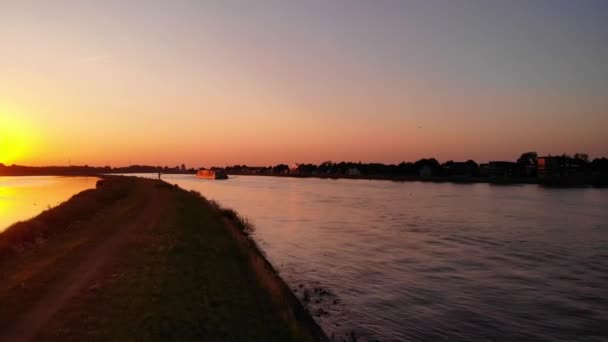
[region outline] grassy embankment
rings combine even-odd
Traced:
[[[196,193],[188,192],[159,181],[117,177],[107,179],[98,189],[85,191],[57,208],[50,209],[32,220],[16,224],[0,235],[0,339],[85,340],[225,340],[233,341],[258,340],[304,341],[327,340],[323,333],[267,262],[247,234],[248,227],[234,212],[219,208]]]

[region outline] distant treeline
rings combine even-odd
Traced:
[[[591,161],[586,154],[578,153],[573,156],[566,155],[539,157],[536,152],[525,152],[515,161],[495,161],[479,164],[473,160],[463,161],[447,161],[441,164],[436,158],[429,158],[421,159],[415,162],[404,162],[397,164],[338,162],[327,161],[318,165],[305,163],[292,165],[280,164],[273,166],[258,166],[236,165],[225,168],[229,175],[262,175],[300,177],[384,179],[397,180],[415,180],[471,182],[516,183],[540,183],[550,185],[606,185],[608,181],[608,158],[597,158]],[[544,164],[539,168],[539,158]]]
[[[281,164],[270,166],[257,166],[237,165],[226,167],[226,173],[234,175],[255,175],[301,177],[340,178],[355,178],[401,180],[412,180],[509,183],[539,183],[549,185],[591,185],[604,186],[608,185],[608,158],[589,159],[587,154],[579,153],[572,156],[567,155],[539,157],[536,152],[525,152],[516,161],[492,161],[480,164],[472,160],[464,161],[447,161],[442,163],[434,158],[421,159],[415,162],[404,162],[397,164],[338,162],[326,161],[318,165],[307,163],[289,165]],[[41,167],[32,167],[15,165],[7,166],[0,164],[0,176],[55,175],[87,175],[117,173],[135,173],[194,174],[198,170],[184,165],[172,167],[165,166],[135,165],[124,167],[63,166]],[[210,169],[221,169],[216,166]]]
[[[7,166],[0,163],[0,176],[24,176],[47,175],[58,175],[62,176],[77,175],[89,175],[115,173],[163,173],[168,174],[191,173],[197,173],[194,168],[187,169],[184,165],[172,167],[164,166],[134,165],[126,167],[112,167],[108,166],[102,167],[94,167],[86,165],[82,166],[55,166],[35,167],[15,165]]]

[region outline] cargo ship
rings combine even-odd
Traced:
[[[220,169],[215,169],[217,170],[200,170],[198,171],[196,176],[197,178],[206,179],[214,179],[219,180],[228,179],[228,176],[224,170]]]

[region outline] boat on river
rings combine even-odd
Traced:
[[[221,180],[228,179],[228,175],[226,174],[225,170],[221,169],[214,169],[210,170],[200,169],[202,170],[198,170],[196,177],[198,178],[205,179],[212,179]]]

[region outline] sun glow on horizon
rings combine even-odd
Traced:
[[[432,157],[442,160],[513,160],[526,150],[547,154],[586,152],[593,158],[605,155],[608,145],[604,131],[608,124],[608,70],[605,66],[608,23],[600,14],[608,11],[608,2],[583,5],[574,2],[531,4],[516,2],[483,4],[413,0],[390,2],[293,2],[277,4],[246,1],[222,2],[158,2],[145,7],[132,2],[106,2],[94,7],[78,1],[0,2],[0,39],[4,45],[0,60],[0,163],[34,166],[61,165],[120,166],[139,164],[169,166],[276,165],[282,163],[320,163],[326,160],[398,163]],[[546,13],[541,22],[534,13]]]
[[[34,139],[34,135],[30,126],[22,119],[18,119],[21,117],[18,109],[9,107],[0,103],[0,163],[8,165],[27,159],[29,153],[31,153]]]

